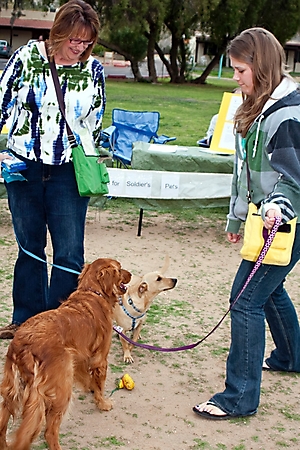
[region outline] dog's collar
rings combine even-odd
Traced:
[[[141,313],[141,315],[135,317],[131,315],[124,305],[123,302],[122,297],[119,297],[119,304],[122,308],[122,309],[125,313],[132,321],[132,326],[130,331],[132,331],[136,328],[137,324],[137,320],[142,318],[143,317],[144,317],[146,312],[142,313],[134,304],[130,296],[127,301],[130,306],[137,312]]]
[[[98,296],[102,296],[102,294],[98,291],[91,289],[93,288],[88,288],[88,290],[98,295]]]
[[[135,311],[142,314],[143,312],[136,307],[131,297],[128,297],[127,302]],[[119,303],[122,307],[123,303],[122,297],[119,297]]]

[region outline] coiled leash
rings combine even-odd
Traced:
[[[208,333],[201,339],[195,343],[178,347],[170,348],[159,347],[141,343],[136,342],[131,339],[122,332],[122,327],[114,325],[113,328],[121,337],[131,344],[135,346],[150,350],[162,352],[175,352],[187,350],[195,348],[208,338],[221,324],[234,306],[238,300],[241,295],[244,291],[262,263],[274,239],[276,233],[280,225],[281,221],[281,217],[275,217],[275,222],[267,238],[265,238],[265,242],[263,247],[261,250],[256,262],[245,283],[241,290],[236,297],[225,314],[213,328],[209,333]]]

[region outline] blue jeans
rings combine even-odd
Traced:
[[[22,173],[27,181],[16,181],[6,184],[9,208],[11,212],[13,225],[17,239],[23,248],[40,258],[46,260],[45,248],[47,244],[47,230],[49,231],[53,252],[53,263],[76,271],[81,272],[84,262],[84,239],[85,221],[89,198],[79,196],[75,177],[73,163],[68,163],[57,166],[52,166],[26,159],[27,169]],[[76,288],[78,275],[53,267],[50,272],[50,278],[48,282],[48,270],[46,264],[35,259],[19,249],[18,257],[14,269],[13,292],[13,323],[20,324],[32,316],[46,310],[57,308],[62,300],[66,299],[72,291]]]
[[[256,414],[259,403],[262,368],[265,349],[265,318],[268,323],[276,348],[266,361],[270,367],[279,370],[300,372],[300,332],[298,318],[293,304],[284,287],[285,278],[300,258],[300,224],[298,224],[293,249],[291,261],[289,266],[261,265],[231,311],[231,344],[226,367],[226,373],[225,390],[215,395],[210,400],[228,414],[235,416]],[[232,287],[230,303],[232,303],[243,287],[255,263],[242,260]]]

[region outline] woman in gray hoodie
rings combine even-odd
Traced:
[[[236,142],[236,158],[232,186],[232,193],[226,230],[229,242],[235,243],[240,240],[239,228],[247,216],[249,199],[259,207],[265,228],[271,231],[276,217],[280,217],[282,225],[296,216],[300,222],[300,97],[296,83],[287,74],[284,69],[285,54],[282,47],[273,34],[262,28],[253,28],[244,31],[230,43],[229,54],[234,73],[234,78],[242,90],[243,104],[238,108],[235,118]],[[275,371],[300,372],[300,332],[298,318],[293,304],[284,286],[285,279],[300,258],[300,223],[297,223],[294,243],[290,263],[285,266],[262,264],[235,303],[235,299],[241,291],[255,263],[244,259],[241,263],[232,286],[230,302],[233,306],[231,310],[231,344],[226,367],[225,391],[216,394],[208,401],[193,407],[194,412],[207,419],[220,420],[254,415],[257,411],[259,404],[262,369]],[[275,346],[269,357],[264,361],[265,345],[265,319],[267,320]]]

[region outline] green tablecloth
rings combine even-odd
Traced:
[[[165,145],[151,144],[138,141],[133,143],[133,149],[131,165],[133,169],[142,170],[155,170],[162,171],[185,172],[214,173],[223,173],[232,174],[234,157],[233,155],[222,155],[212,152],[208,152],[198,147],[190,147],[171,145]]]
[[[217,173],[233,174],[234,155],[224,155],[206,151],[198,147],[191,147],[172,145],[156,145],[138,141],[133,143],[133,149],[131,167],[137,170],[151,170],[181,172]],[[169,208],[176,207],[174,208],[228,207],[229,203],[229,197],[222,197],[224,198],[188,200],[164,200],[142,199],[136,199],[135,201],[138,206],[146,209]]]

